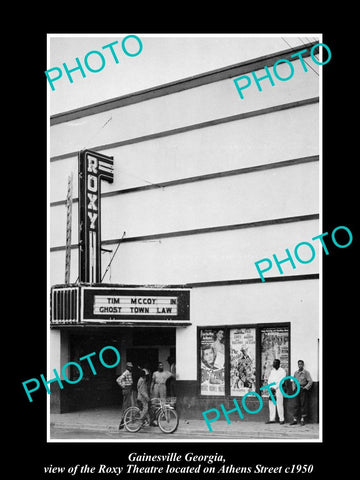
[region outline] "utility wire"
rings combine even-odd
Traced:
[[[110,116],[106,122],[91,136],[91,139],[95,138],[104,127],[112,120],[112,116]],[[87,144],[89,143],[90,139],[90,137],[86,143],[85,141],[85,145],[82,149],[84,150],[85,149]]]
[[[308,43],[310,43],[314,41],[306,37],[305,38]],[[305,45],[307,44],[302,40],[301,37],[298,37],[301,42]],[[319,60],[317,56],[317,55],[314,54],[314,55],[317,60]]]
[[[131,173],[125,169],[122,169],[124,172],[133,177],[144,182],[154,186],[158,188],[163,188],[163,187],[153,183],[141,177],[135,175]],[[99,134],[101,130],[103,130],[110,121],[112,121],[112,116],[110,116],[106,122],[96,131],[94,135],[91,136],[92,141],[98,134]],[[90,137],[86,143],[85,141],[85,145],[87,145],[89,143],[90,139]],[[81,149],[83,150],[87,147],[85,146]]]
[[[102,282],[107,273],[116,254],[123,239],[126,234],[125,230],[115,250],[113,255],[110,260],[108,265],[101,279]]]
[[[319,76],[318,72],[313,68],[311,66],[303,57],[303,60],[308,67],[318,76]],[[282,37],[281,37],[284,42],[294,51],[295,49],[295,47],[293,47]]]
[[[122,167],[120,173],[121,175],[121,171],[128,175],[133,177],[144,182],[148,184],[156,187],[160,189],[163,189],[164,187],[162,185],[156,184],[150,181],[138,176],[131,173],[127,170],[123,168]]]
[[[113,255],[110,260],[108,265],[103,276],[102,276],[101,280],[102,282],[104,278],[109,269],[114,258],[116,254],[121,242],[126,234],[125,230],[119,242]],[[75,282],[76,285],[79,281],[79,275]]]

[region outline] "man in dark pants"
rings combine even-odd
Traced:
[[[298,423],[299,417],[301,425],[305,425],[305,417],[307,416],[308,402],[308,393],[313,383],[310,373],[304,369],[304,360],[298,360],[298,370],[294,373],[294,377],[299,383],[300,387],[300,391],[298,395],[294,398],[294,418],[290,425],[294,425]],[[294,382],[294,391],[297,387]]]
[[[173,356],[169,356],[167,359],[168,362],[170,367],[170,371],[173,375],[167,380],[167,384],[168,396],[171,397],[176,397],[175,388],[176,367],[175,363],[175,359]]]
[[[132,373],[133,365],[131,362],[127,362],[125,371],[115,380],[122,389],[123,399],[121,418],[119,426],[119,430],[124,428],[124,424],[123,419],[126,409],[130,406],[134,405],[133,390],[133,380]]]

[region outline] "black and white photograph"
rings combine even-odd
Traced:
[[[119,35],[119,37],[48,35],[50,311],[49,372],[57,371],[61,380],[50,383],[49,439],[76,439],[85,437],[121,441],[156,439],[165,442],[182,439],[242,441],[271,439],[275,441],[321,440],[321,338],[319,260],[323,248],[321,235],[321,71],[331,61],[331,50],[319,35]],[[277,402],[265,387],[276,359],[286,380],[275,384]],[[300,359],[311,380],[295,384]],[[296,411],[297,389],[308,391],[300,412]],[[282,400],[282,411],[270,416],[268,408]],[[225,414],[240,402],[240,412]],[[117,379],[127,372],[125,385]],[[161,430],[171,430],[170,440]]]
[[[339,323],[344,322],[350,288],[349,272],[357,242],[346,170],[333,165],[345,164],[345,144],[355,137],[343,135],[346,124],[338,109],[342,103],[336,88],[345,62],[334,36],[321,29],[277,30],[273,33],[211,33],[152,33],[122,29],[118,31],[49,30],[42,35],[41,87],[46,111],[40,123],[33,122],[44,140],[38,152],[39,166],[31,171],[39,186],[26,177],[40,210],[28,215],[26,249],[28,256],[26,294],[37,312],[36,334],[29,329],[35,315],[24,326],[24,360],[17,373],[20,419],[26,418],[36,427],[27,432],[26,442],[40,448],[29,466],[40,477],[111,479],[143,475],[167,478],[173,475],[239,478],[239,474],[322,476],[328,468],[321,458],[338,426],[345,431],[346,424],[334,419],[329,411],[346,409],[338,386],[347,382],[347,369],[341,370],[337,352]],[[341,352],[351,351],[341,336]]]

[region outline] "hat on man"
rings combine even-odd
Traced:
[[[126,365],[126,367],[133,367],[133,364],[131,362],[127,362]]]

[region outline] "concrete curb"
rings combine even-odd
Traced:
[[[268,425],[263,422],[243,422],[237,421],[231,423],[230,425],[223,421],[214,422],[213,428],[213,432],[209,432],[203,422],[198,420],[180,420],[178,430],[170,436],[173,438],[180,437],[184,438],[193,436],[199,438],[199,436],[210,440],[217,437],[232,439],[260,439],[319,440],[319,424],[310,424],[303,426],[297,425],[295,426],[275,424]],[[92,431],[100,433],[108,433],[112,434],[117,433],[126,436],[129,432],[118,430],[118,418],[109,420],[101,421],[99,417],[97,422],[93,422],[89,419],[75,420],[71,418],[59,416],[60,417],[51,419],[50,424],[51,429],[67,430]],[[146,427],[135,434],[141,436],[147,436],[152,433],[157,437],[161,431],[156,427]]]

